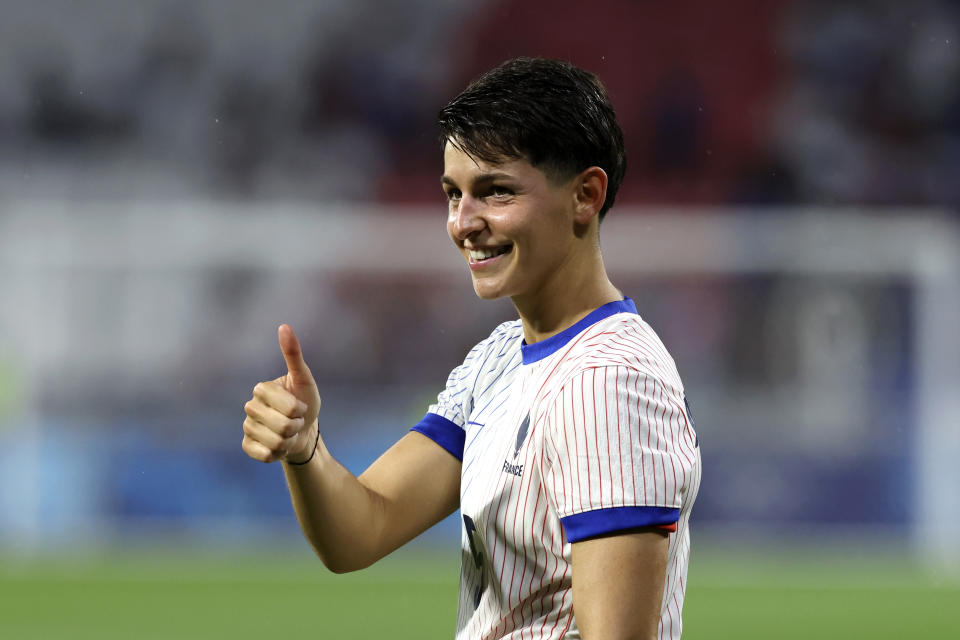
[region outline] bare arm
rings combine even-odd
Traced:
[[[292,329],[283,324],[279,331],[279,340],[288,368],[287,376],[256,385],[253,398],[245,405],[243,450],[251,457],[264,462],[282,461],[294,508],[305,535],[325,565],[335,572],[351,571],[368,566],[397,548],[454,511],[459,503],[460,462],[427,437],[415,432],[408,433],[357,478],[331,456],[318,434],[319,393]]]
[[[459,504],[460,461],[422,434],[412,432],[403,437],[357,478],[336,461],[321,443],[311,463],[300,466],[284,465],[291,498],[301,526],[307,538],[327,567],[336,572],[350,571],[366,567],[404,544],[454,511]]]
[[[651,530],[633,532],[584,540],[572,544],[572,579],[574,612],[582,637],[587,640],[657,639],[667,560],[668,538],[665,533]]]

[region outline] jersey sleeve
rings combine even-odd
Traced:
[[[465,427],[471,400],[472,389],[468,387],[466,383],[474,368],[474,364],[482,343],[469,352],[463,363],[452,371],[448,377],[445,389],[438,394],[437,402],[430,405],[424,418],[411,429],[424,435],[431,439],[459,460],[463,461],[463,452],[465,440]]]
[[[653,375],[628,366],[606,366],[586,369],[578,373],[562,387],[546,409],[545,459],[550,464],[544,470],[545,485],[554,500],[568,540],[573,542],[617,531],[642,527],[655,527],[671,531],[676,529],[684,494],[693,475],[695,438],[686,410],[682,390],[672,388]]]

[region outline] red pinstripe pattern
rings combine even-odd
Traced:
[[[568,594],[571,598],[571,609],[570,616],[572,617],[572,588],[568,588],[560,592],[560,602],[555,619],[550,631],[547,635],[547,638],[561,637],[569,627],[569,620],[559,635],[553,635],[561,619],[561,613],[564,609],[564,603]],[[570,569],[569,561],[564,564],[564,571],[560,579],[564,581]]]
[[[602,498],[603,492],[603,475],[601,467],[603,457],[609,456],[601,456],[599,432],[599,424],[601,421],[596,419],[598,411],[596,397],[596,369],[592,369],[591,391],[592,399],[591,406],[593,410],[593,416],[594,448],[596,454],[598,486],[597,496],[599,499],[598,503],[601,508],[604,506]],[[591,474],[588,473],[588,496],[592,498],[594,494],[590,488],[590,480]]]
[[[584,477],[586,478],[587,486],[586,496],[592,496],[589,468],[585,473],[581,473],[578,467],[581,459],[579,449],[579,440],[577,436],[582,434],[584,443],[584,455],[589,461],[589,444],[586,426],[587,422],[584,387],[586,383],[586,377],[585,375],[580,378],[580,395],[576,404],[580,407],[580,423],[574,425],[574,440],[577,444],[578,449],[575,453],[575,459],[578,461],[572,467],[572,471],[577,471],[577,488],[579,493],[581,509],[583,511],[589,510],[584,502],[583,481]]]
[[[640,457],[641,469],[641,474],[640,476],[643,496],[647,496],[646,481],[647,472],[646,469],[646,461],[642,456]],[[640,444],[639,439],[639,431],[632,428],[628,430],[631,440],[631,451],[635,451],[639,449]],[[637,404],[637,419],[640,420],[640,404],[642,397],[639,390],[640,375],[638,371],[635,385]],[[637,495],[636,490],[636,483],[634,479],[634,496],[635,504],[639,504],[642,499],[641,495]],[[635,456],[631,455],[631,464]],[[634,439],[636,436],[636,445],[634,445]]]
[[[572,388],[570,392],[571,414],[569,428],[566,423],[563,427],[566,435],[571,430],[573,430],[573,436],[572,440],[574,447],[572,451],[568,452],[568,459],[569,471],[571,479],[571,493],[575,491],[578,498],[580,509],[584,511],[585,507],[583,502],[582,481],[580,476],[577,472],[577,462],[579,459],[579,445],[578,436],[582,430],[583,419],[581,415],[580,428],[576,422],[576,415],[574,407],[574,393]],[[579,405],[582,411],[582,402]],[[571,503],[574,502],[571,495]]]
[[[539,545],[532,543],[532,548],[534,557],[533,562],[534,569],[531,572],[530,581],[528,590],[529,596],[525,599],[530,606],[530,611],[532,615],[532,606],[533,602],[531,598],[534,592],[533,587],[536,570],[538,566],[539,552]],[[535,518],[538,511],[540,500],[543,494],[538,491],[536,497],[536,501],[533,512]],[[523,620],[523,604],[518,609]],[[535,519],[531,526],[531,533],[532,535],[536,523]],[[525,553],[528,553],[525,539],[524,548]],[[521,578],[521,591],[523,591],[523,578]],[[524,574],[526,571],[526,565],[524,565]],[[523,636],[523,632],[521,632],[521,639]],[[530,619],[531,615],[526,618]]]
[[[647,419],[647,450],[652,449],[651,435],[653,430],[649,427],[654,423],[650,416],[650,398],[648,394],[648,386],[649,380],[644,378],[644,389],[645,411]],[[655,456],[651,461],[653,476],[653,504],[659,504],[659,500],[657,490],[656,480],[659,474],[657,472],[657,459]]]
[[[522,528],[521,537],[524,551],[522,555],[525,557],[527,555],[525,531],[526,525],[526,518],[519,519]],[[526,514],[526,503],[533,484],[528,482],[524,494],[524,503],[522,508],[518,509],[519,513]],[[508,597],[512,599],[513,595],[513,586],[517,568],[515,562],[511,576],[510,587],[507,589]],[[517,519],[515,519],[513,531],[514,533],[514,547],[517,547],[516,529]],[[523,564],[523,572],[521,576],[520,584],[522,585],[524,575],[526,571],[526,564]],[[513,617],[517,613],[515,609],[511,619],[515,626],[518,624]],[[530,463],[529,457],[525,457],[525,465]],[[517,505],[519,508],[519,493],[518,495]],[[539,500],[539,491],[538,493],[538,502]],[[523,590],[518,589],[518,592]]]
[[[665,400],[662,385],[657,385],[662,406],[662,411],[659,423],[659,431],[658,435],[659,441],[662,445],[663,450],[669,450],[669,444],[667,441],[667,432],[668,428],[665,420],[668,406]],[[675,503],[677,483],[676,467],[674,461],[674,456],[666,456],[670,463],[673,480],[673,484],[670,491],[667,490],[667,476],[664,471],[664,491],[665,497],[670,496],[670,502]]]
[[[620,473],[620,487],[621,499],[626,488],[626,485],[623,480],[623,450],[621,446],[623,438],[623,429],[621,429],[619,424],[620,418],[620,395],[618,392],[617,397],[617,460],[619,461]],[[630,425],[630,404],[625,402],[627,409],[627,418],[626,423]],[[633,456],[630,456],[630,466],[633,467]],[[626,387],[626,374],[624,377],[624,387]],[[617,387],[620,386],[618,377]]]
[[[494,384],[472,379],[475,386],[497,393],[510,386],[511,391],[499,420],[467,435],[475,453],[464,452],[464,468],[472,461],[461,482],[463,512],[475,521],[488,569],[489,584],[475,612],[470,594],[462,595],[457,639],[559,639],[575,628],[571,582],[570,547],[559,518],[611,507],[632,506],[681,507],[680,521],[670,540],[658,637],[671,640],[679,639],[689,542],[689,510],[699,482],[699,459],[693,427],[686,413],[681,382],[673,362],[654,333],[636,316],[624,314],[607,318],[580,333],[557,352]],[[519,425],[529,414],[529,427],[524,441],[517,442]],[[505,462],[523,472],[509,473],[503,470]],[[465,588],[469,587],[469,567],[465,567]]]
[[[571,395],[570,412],[569,416],[562,413],[566,404],[562,405],[560,411],[562,416],[563,442],[568,446],[564,449],[561,449],[566,457],[566,463],[561,466],[562,471],[561,475],[564,485],[564,509],[573,509],[573,496],[574,492],[573,479],[573,462],[570,457],[571,452],[573,449],[569,447],[569,438],[568,425],[572,425],[573,421],[573,412],[572,397]],[[564,388],[563,393],[565,397],[570,392]]]
[[[543,610],[543,596],[536,597],[539,593],[548,592],[553,588],[552,581],[545,580],[549,564],[544,562],[540,579],[537,589],[533,589],[533,580],[536,574],[532,575],[531,579],[530,614],[528,619],[535,620],[539,618]],[[541,526],[541,532],[539,537],[540,545],[535,545],[535,549],[541,547],[545,550],[549,548],[545,535],[547,522],[546,523],[547,509],[544,509],[544,514]],[[539,605],[537,615],[534,614],[533,607],[535,603]],[[533,639],[533,624],[530,627],[530,638]],[[545,623],[541,622],[540,634],[542,635],[544,624]],[[558,558],[554,557],[554,560],[558,563]]]

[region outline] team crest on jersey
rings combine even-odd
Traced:
[[[517,435],[514,454],[514,460],[518,457],[520,449],[522,446],[528,434],[530,418],[528,413],[520,425]]]
[[[530,419],[528,413],[521,423],[517,435],[513,457],[515,463],[521,448],[528,435]],[[523,469],[524,465],[520,465],[504,460],[503,472],[519,477],[523,475]]]

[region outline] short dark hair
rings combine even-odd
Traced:
[[[606,199],[599,213],[600,220],[612,206],[626,170],[626,158],[622,133],[605,87],[595,75],[564,61],[521,57],[508,61],[479,77],[439,112],[438,124],[442,146],[450,142],[472,157],[488,162],[499,162],[506,158],[525,159],[553,179],[567,179],[592,166],[600,166],[608,176]]]

